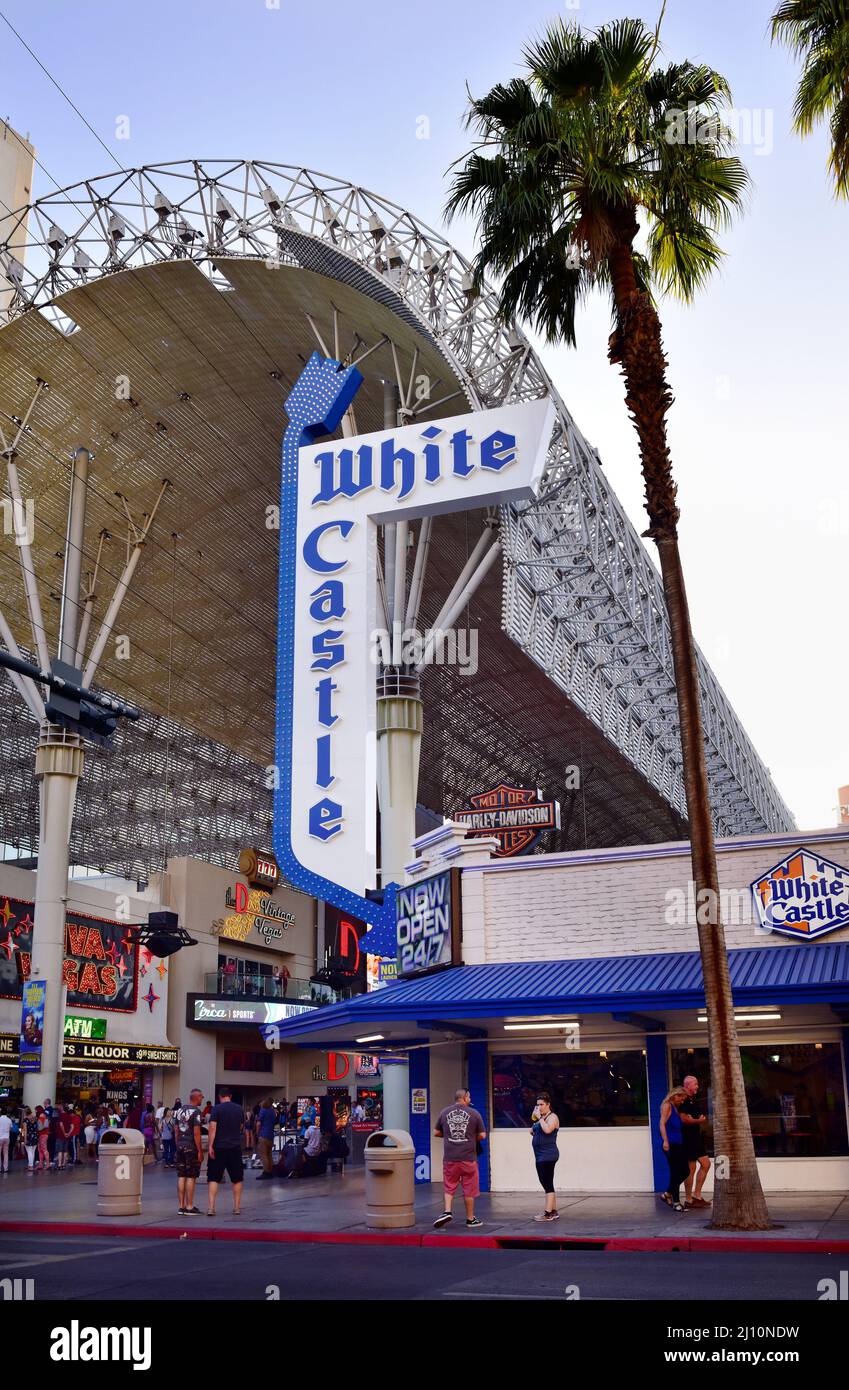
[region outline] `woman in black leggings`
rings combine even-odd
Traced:
[[[557,1136],[559,1128],[559,1117],[552,1111],[550,1093],[540,1092],[533,1115],[532,1142],[538,1178],[545,1193],[545,1212],[533,1219],[538,1222],[550,1222],[559,1218],[554,1185],[554,1171],[559,1158]]]
[[[682,1212],[686,1210],[680,1200],[680,1185],[689,1176],[689,1162],[684,1146],[682,1121],[678,1109],[687,1099],[687,1093],[681,1089],[675,1089],[668,1094],[661,1106],[659,1127],[669,1167],[670,1180],[668,1189],[661,1195],[661,1199],[677,1212]]]

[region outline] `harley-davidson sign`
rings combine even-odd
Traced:
[[[470,795],[470,806],[454,813],[452,819],[465,826],[470,836],[496,836],[501,846],[495,853],[496,857],[511,857],[528,851],[535,846],[543,831],[560,829],[560,808],[557,802],[543,800],[541,791],[501,784],[489,791]]]

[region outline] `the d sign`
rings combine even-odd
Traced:
[[[283,440],[280,531],[277,732],[274,849],[283,874],[296,886],[369,922],[394,921],[394,893],[387,896],[383,914],[363,893],[374,885],[376,804],[375,669],[370,658],[370,635],[375,627],[377,524],[532,497],[540,480],[554,421],[554,405],[546,399],[319,444],[314,441],[335,431],[362,381],[359,372],[313,353],[285,403],[290,421]]]

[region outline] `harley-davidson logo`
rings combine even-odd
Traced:
[[[454,813],[453,819],[467,827],[468,834],[475,836],[495,836],[500,844],[495,857],[511,857],[528,851],[535,846],[543,831],[560,829],[560,808],[558,802],[542,800],[542,791],[499,784],[490,791],[470,795],[470,806]]]

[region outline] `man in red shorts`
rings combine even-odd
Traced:
[[[477,1144],[487,1137],[482,1115],[470,1105],[470,1092],[463,1087],[455,1092],[455,1102],[442,1110],[436,1122],[435,1135],[443,1139],[443,1177],[445,1197],[445,1210],[433,1224],[438,1228],[447,1225],[452,1219],[452,1204],[457,1187],[461,1184],[466,1212],[466,1224],[468,1228],[479,1228],[484,1224],[474,1215],[474,1200],[480,1193],[477,1160]]]

